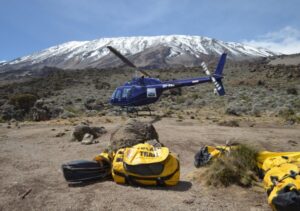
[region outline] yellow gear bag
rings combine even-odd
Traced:
[[[271,207],[275,210],[280,211],[285,210],[300,210],[300,177],[299,173],[300,161],[300,152],[273,152],[263,151],[258,154],[257,161],[258,166],[264,174],[263,183],[268,195],[268,202]]]
[[[112,152],[110,153],[105,151],[99,154],[100,155],[95,156],[93,160],[94,160],[100,163],[102,162],[106,162],[110,164],[111,166],[114,157],[114,153]]]
[[[112,168],[112,175],[115,182],[119,184],[128,184],[142,186],[158,185],[159,186],[171,186],[175,185],[179,182],[180,174],[180,165],[177,156],[170,152],[167,147],[155,147],[147,143],[139,144],[132,147],[120,149],[117,151],[113,161]]]
[[[258,153],[257,160],[257,165],[264,173],[273,167],[278,166],[284,163],[294,163],[298,165],[300,164],[300,152],[274,152],[266,151],[262,151]]]

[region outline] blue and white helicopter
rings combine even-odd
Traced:
[[[214,92],[220,96],[224,96],[225,92],[222,82],[223,75],[222,74],[226,59],[227,54],[223,53],[220,58],[219,62],[215,70],[214,74],[211,74],[204,62],[200,63],[207,77],[201,77],[186,79],[166,81],[161,81],[157,78],[153,78],[146,72],[138,68],[130,61],[126,58],[118,51],[114,48],[110,46],[107,46],[108,49],[119,58],[126,64],[131,67],[143,74],[141,77],[135,77],[130,81],[127,82],[123,85],[116,88],[111,97],[110,102],[113,106],[119,106],[122,108],[126,108],[127,112],[132,111],[137,112],[137,107],[144,106],[154,103],[159,99],[163,92],[163,91],[176,88],[187,86],[193,86],[198,84],[207,83],[213,83],[215,87]],[[149,107],[147,107],[148,111],[152,112]]]

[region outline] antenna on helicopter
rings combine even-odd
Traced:
[[[144,75],[149,76],[147,77],[151,77],[148,73],[143,70],[142,70],[136,66],[124,56],[121,53],[111,46],[107,46],[108,49],[120,59],[126,64],[131,67],[135,69],[136,72],[138,71],[140,72]],[[134,74],[137,75],[136,73]]]

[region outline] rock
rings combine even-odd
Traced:
[[[60,132],[56,134],[55,137],[61,137],[65,135],[65,132]]]
[[[130,147],[139,143],[143,143],[146,141],[155,139],[159,144],[159,138],[157,133],[154,127],[151,123],[147,123],[139,121],[135,119],[131,119],[126,122],[126,123],[115,130],[112,134],[110,140],[110,144],[109,148],[114,151],[124,147]]]
[[[195,200],[195,198],[188,198],[190,199],[185,199],[184,198],[183,203],[188,204],[193,204]]]
[[[99,100],[98,100],[91,98],[92,99],[87,99],[84,104],[85,108],[88,110],[93,110],[100,111],[104,108],[104,104]]]
[[[31,107],[30,115],[33,121],[43,121],[48,120],[52,118],[56,118],[60,116],[64,111],[63,108],[56,106],[54,101],[40,99],[36,101],[33,107],[32,109]]]
[[[158,147],[163,147],[163,143],[162,145],[158,140],[154,139],[153,140],[145,141],[145,143],[147,143],[153,146]]]
[[[99,137],[107,132],[105,128],[103,127],[91,127],[88,125],[84,124],[80,124],[80,125],[75,126],[74,131],[72,133],[72,137],[71,141],[77,141],[81,142],[86,134],[94,135],[93,136],[94,138],[98,138]]]
[[[296,141],[292,140],[288,140],[288,143],[293,146],[299,145],[298,144]]]
[[[32,120],[37,121],[45,121],[50,119],[49,112],[48,114],[47,110],[42,109],[34,107],[31,110],[31,116]]]
[[[81,142],[81,143],[86,145],[91,144],[98,143],[98,141],[94,139],[94,136],[90,134],[86,133],[83,138]]]

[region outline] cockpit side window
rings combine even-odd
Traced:
[[[119,89],[117,89],[115,94],[114,98],[117,98],[119,101],[121,98],[121,90]]]
[[[123,89],[122,98],[128,98],[130,94],[130,88],[125,88]]]

